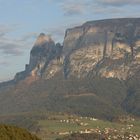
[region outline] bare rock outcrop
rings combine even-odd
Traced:
[[[63,46],[59,43],[55,44],[51,37],[41,33],[37,39],[30,53],[30,62],[26,67],[25,71],[19,73],[15,76],[15,80],[22,79],[28,76],[41,78],[46,79],[52,78],[56,74],[59,72],[63,73],[63,76],[66,78],[73,76],[80,78],[88,76],[93,76],[93,77],[97,75],[102,77],[111,78],[109,77],[125,80],[129,77],[133,76],[140,68],[140,34],[140,18],[126,18],[124,19],[112,19],[95,21],[87,22],[81,26],[69,29],[66,30]]]
[[[41,33],[38,37],[30,53],[30,58],[29,65],[28,63],[25,67],[25,71],[21,72],[16,74],[15,78],[15,82],[16,81],[22,80],[28,77],[35,79],[42,78],[46,78],[51,77],[49,74],[48,76],[48,72],[49,70],[51,74],[53,76],[54,73],[57,72],[58,69],[54,70],[55,69],[53,66],[53,70],[54,72],[51,71],[51,69],[50,67],[48,71],[48,65],[49,66],[54,64],[54,63],[58,64],[61,58],[62,50],[63,46],[59,43],[55,44],[55,43],[50,36],[48,36],[43,33]]]
[[[64,49],[63,51],[65,55],[64,72],[66,76],[74,75],[78,75],[78,77],[82,77],[87,75],[90,73],[102,76],[107,78],[112,77],[121,79],[125,79],[131,76],[135,73],[136,67],[139,69],[140,68],[139,63],[140,35],[140,19],[129,19],[113,19],[87,22],[81,26],[70,29],[67,29],[64,41]]]

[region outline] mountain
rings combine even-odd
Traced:
[[[139,73],[140,67],[140,18],[124,18],[120,19],[112,19],[93,21],[87,22],[83,25],[66,30],[63,45],[59,43],[55,43],[51,37],[41,33],[38,37],[30,53],[30,62],[25,66],[25,70],[16,74],[14,80],[0,84],[0,106],[1,114],[17,112],[25,112],[37,110],[48,110],[70,112],[83,115],[94,116],[101,118],[112,119],[117,116],[128,113],[138,116],[140,115],[140,81],[140,77]]]

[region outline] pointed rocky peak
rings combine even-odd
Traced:
[[[40,33],[40,34],[37,39],[34,46],[41,46],[46,43],[49,43],[52,42],[50,43],[54,42],[51,37],[50,35],[45,35],[44,33]]]

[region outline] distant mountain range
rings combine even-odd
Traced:
[[[140,42],[140,18],[123,18],[121,19],[111,19],[87,22],[81,26],[69,29],[66,30],[63,44],[55,43],[51,37],[41,33],[37,39],[30,53],[30,62],[25,66],[25,70],[16,74],[14,79],[0,84],[0,113],[2,114],[33,111],[56,111],[74,113],[89,116],[94,116],[101,118],[112,119],[121,115],[128,114],[132,114],[140,117]]]

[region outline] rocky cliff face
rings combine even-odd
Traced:
[[[57,44],[48,36],[42,33],[40,34],[31,51],[30,56],[30,60],[29,65],[26,65],[25,71],[16,75],[15,79],[17,80],[26,77],[27,75],[33,77],[40,77],[44,79],[48,79],[54,76],[59,72],[63,73],[64,77],[67,78],[71,76],[75,76],[80,78],[88,76],[93,76],[97,75],[103,77],[109,78],[109,77],[121,79],[125,80],[129,77],[133,76],[140,68],[140,34],[140,19],[111,19],[109,20],[104,20],[89,22],[86,23],[81,26],[66,30],[63,46],[62,47],[59,43]]]
[[[110,119],[117,115],[128,112],[138,116],[140,115],[140,76],[139,72],[140,68],[140,18],[135,19],[115,19],[87,22],[81,26],[66,30],[66,32],[63,44],[55,43],[51,37],[41,33],[37,39],[30,53],[30,60],[28,65],[26,65],[24,71],[16,74],[14,80],[0,84],[0,113],[27,112],[35,110],[66,111],[83,115],[87,115],[100,117]]]
[[[46,35],[43,33],[41,33],[38,37],[30,53],[30,58],[29,65],[28,63],[25,67],[25,71],[21,72],[16,74],[15,79],[15,81],[18,81],[27,78],[34,80],[37,80],[39,78],[43,78],[47,79],[52,77],[58,69],[60,69],[58,65],[56,64],[59,64],[61,60],[62,51],[63,47],[60,43],[55,44],[55,43],[51,38],[51,37]],[[55,65],[57,67],[52,67]],[[50,68],[51,67],[53,68]]]
[[[136,69],[139,69],[140,51],[139,53],[140,45],[140,19],[113,19],[109,20],[104,20],[98,21],[88,22],[79,27],[74,28],[66,30],[66,35],[64,41],[64,54],[66,55],[64,64],[65,74],[69,76],[70,75],[77,75],[80,77],[90,74],[103,76],[104,77],[115,77],[121,79],[125,79],[134,74]]]

